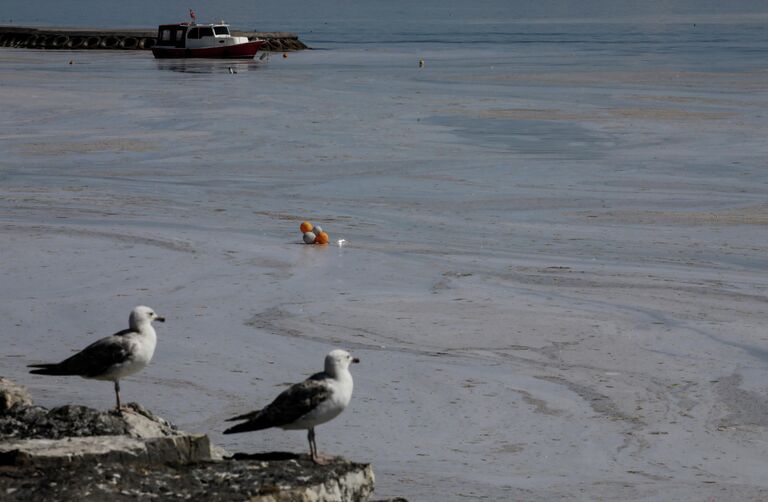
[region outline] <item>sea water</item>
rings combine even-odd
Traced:
[[[146,52],[0,50],[0,299],[3,373],[27,385],[42,405],[78,402],[106,409],[113,399],[109,384],[78,379],[28,376],[25,364],[60,360],[97,338],[124,328],[133,305],[148,304],[169,321],[159,326],[156,358],[143,372],[123,382],[123,395],[233,451],[306,449],[303,433],[277,430],[223,437],[224,419],[264,405],[289,383],[320,369],[325,351],[345,346],[361,357],[352,404],[342,416],[317,430],[320,451],[374,464],[378,496],[406,496],[415,500],[598,498],[705,498],[720,483],[735,497],[758,496],[763,489],[764,366],[765,228],[768,33],[764,24],[743,17],[659,16],[596,17],[507,6],[508,2],[251,3],[232,1],[196,9],[199,21],[227,20],[238,29],[296,32],[312,49],[248,61],[156,61]],[[188,4],[61,2],[43,6],[18,2],[1,14],[3,25],[148,27],[185,19]],[[322,225],[339,246],[315,247],[302,245],[298,225],[305,218]],[[739,428],[748,438],[734,442],[727,427]]]

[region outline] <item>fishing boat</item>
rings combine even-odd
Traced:
[[[197,24],[193,10],[189,12],[192,22],[159,25],[157,39],[152,51],[155,58],[215,58],[238,59],[252,59],[263,44],[265,40],[258,39],[250,40],[246,37],[240,36],[231,36],[228,23]]]

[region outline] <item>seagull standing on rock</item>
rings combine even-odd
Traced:
[[[129,329],[123,330],[93,343],[81,351],[59,363],[30,365],[29,367],[38,368],[29,373],[47,375],[75,375],[90,379],[113,381],[116,397],[116,408],[121,411],[119,380],[143,369],[152,359],[157,340],[156,333],[152,325],[153,321],[165,322],[165,318],[157,315],[150,307],[138,306],[132,310],[129,319]]]
[[[347,351],[337,349],[329,352],[325,359],[325,371],[313,375],[304,381],[293,385],[284,391],[271,403],[265,408],[232,418],[227,421],[245,420],[246,421],[225,430],[223,434],[228,434],[260,430],[278,426],[285,430],[307,429],[311,459],[318,464],[326,463],[329,459],[318,455],[314,428],[338,416],[350,402],[353,390],[353,379],[348,367],[352,363],[359,363],[359,359],[351,356]]]

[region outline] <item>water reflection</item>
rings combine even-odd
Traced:
[[[265,65],[269,57],[260,58],[258,57],[254,60],[235,60],[213,59],[156,59],[155,61],[158,69],[184,73],[232,73],[232,74],[256,70]]]

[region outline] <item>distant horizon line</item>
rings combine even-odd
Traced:
[[[644,24],[716,24],[727,23],[754,24],[768,22],[768,11],[759,12],[716,14],[670,14],[591,17],[537,17],[519,18],[511,20],[496,21],[500,24],[621,24],[633,23]],[[61,26],[48,21],[36,20],[26,20],[4,19],[0,18],[0,26],[12,27],[17,26]],[[471,19],[457,17],[457,19],[474,24],[486,24],[495,22],[482,19]],[[127,28],[143,29],[148,27],[133,23],[125,25],[111,24],[111,26]],[[325,24],[333,24],[339,21],[352,22],[361,20],[346,18],[342,20],[329,20]],[[150,28],[157,28],[153,24]]]

